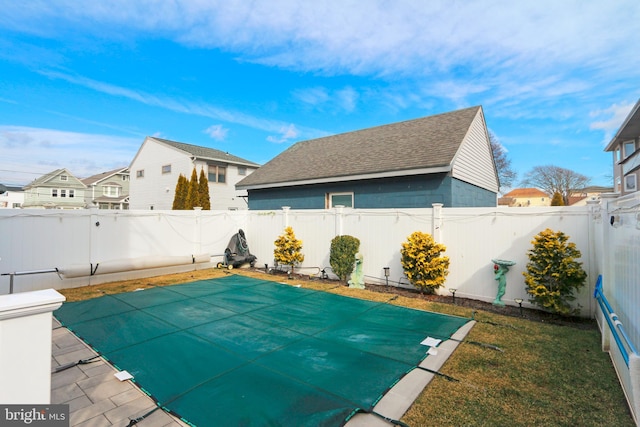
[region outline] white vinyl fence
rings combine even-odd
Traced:
[[[57,289],[211,266],[219,262],[230,238],[241,228],[245,231],[251,252],[258,257],[257,265],[273,267],[274,242],[287,225],[292,227],[298,239],[303,241],[304,262],[295,270],[300,273],[317,276],[323,268],[332,277],[329,261],[330,242],[335,236],[345,234],[359,238],[366,280],[372,283],[385,283],[384,268],[389,267],[389,284],[410,287],[403,273],[400,261],[400,247],[414,231],[428,232],[447,247],[446,254],[451,260],[446,286],[439,291],[449,295],[449,289],[456,289],[456,296],[493,302],[497,291],[492,259],[504,259],[516,262],[507,274],[507,289],[502,301],[510,305],[517,298],[527,299],[522,273],[528,260],[527,254],[534,236],[546,228],[565,231],[581,251],[583,266],[589,275],[588,284],[576,300],[585,316],[594,315],[593,286],[600,271],[596,262],[594,228],[603,219],[594,219],[589,207],[539,208],[446,208],[437,205],[429,209],[358,209],[250,211],[203,211],[9,210],[0,212],[0,274],[52,269],[75,273],[61,279],[56,273],[13,276],[15,292],[52,288]],[[8,293],[10,277],[0,275],[0,294]],[[189,265],[191,257],[212,256],[210,263]],[[109,265],[112,272],[120,266],[127,271],[100,275]],[[78,271],[87,273],[79,277]]]
[[[303,244],[304,263],[295,270],[300,273],[316,276],[323,270],[330,273],[329,254],[331,240],[338,235],[350,235],[359,238],[366,282],[385,284],[384,269],[389,268],[391,285],[410,286],[403,274],[400,259],[401,245],[413,231],[428,232],[447,247],[446,255],[450,257],[450,272],[440,293],[447,295],[455,288],[457,296],[491,302],[497,291],[492,259],[506,259],[516,263],[507,274],[507,289],[502,301],[513,306],[519,297],[529,306],[523,275],[534,236],[546,228],[564,232],[582,253],[581,262],[588,275],[587,284],[578,295],[574,305],[580,308],[582,315],[596,318],[603,334],[603,350],[609,351],[634,414],[640,412],[640,360],[637,353],[627,352],[627,363],[618,344],[617,331],[623,327],[630,343],[637,349],[640,345],[640,193],[622,198],[613,195],[583,207],[494,208],[443,208],[437,205],[429,209],[359,209],[247,211],[208,211],[0,210],[0,295],[8,294],[12,279],[15,292],[65,288],[212,267],[222,260],[222,255],[231,237],[241,229],[245,232],[251,252],[258,257],[257,266],[273,268],[274,240],[290,225]],[[604,313],[593,296],[598,275],[603,276],[602,291],[616,317]],[[52,273],[22,275],[19,273],[56,270],[77,273],[71,278]],[[608,325],[607,318],[615,320],[613,329]],[[100,272],[119,271],[105,275]]]

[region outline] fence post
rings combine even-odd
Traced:
[[[339,205],[335,207],[335,236],[339,236],[343,235],[343,219],[344,207],[340,205]]]
[[[193,256],[201,254],[202,240],[202,207],[194,207],[195,215],[194,239],[194,243]]]
[[[432,206],[433,207],[432,214],[432,235],[435,242],[441,243],[442,210],[443,204],[441,203],[433,203]]]
[[[288,216],[290,208],[289,206],[283,206],[282,208],[283,212],[284,226],[283,228],[287,228],[289,225],[289,216]]]
[[[0,363],[0,401],[4,404],[51,404],[51,362],[52,340],[52,312],[59,307],[66,298],[51,288],[47,290],[35,291],[0,296],[0,348],[2,348],[2,363]]]

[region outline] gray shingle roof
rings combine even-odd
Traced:
[[[452,112],[345,133],[296,143],[288,149],[239,182],[238,189],[308,181],[320,182],[341,177],[390,173],[402,171],[422,170],[450,166],[471,124],[481,107],[477,106]]]
[[[148,137],[157,141],[181,150],[195,157],[213,160],[218,160],[222,162],[240,164],[250,166],[259,167],[260,165],[254,162],[235,156],[223,151],[215,149],[179,142],[164,139],[155,137]]]

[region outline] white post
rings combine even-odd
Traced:
[[[344,206],[340,205],[339,205],[335,207],[335,236],[341,236],[344,234],[343,231],[343,220]]]
[[[443,203],[433,203],[432,205],[433,209],[432,214],[432,236],[435,242],[441,243],[441,239],[442,235],[441,233],[442,219],[442,211]]]
[[[194,207],[195,213],[194,241],[193,256],[201,254],[202,243],[202,215],[203,207]]]
[[[290,208],[289,206],[283,206],[282,208],[283,212],[284,226],[284,228],[287,228],[289,225],[289,218],[288,216]]]
[[[0,296],[0,401],[4,404],[50,404],[51,392],[52,312],[60,307],[66,297],[51,289]]]

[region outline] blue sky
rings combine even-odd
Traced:
[[[602,151],[640,96],[640,3],[636,0],[580,1],[420,1],[337,0],[333,1],[155,1],[135,0],[87,2],[48,0],[0,1],[0,183],[24,185],[43,174],[63,166],[81,178],[129,164],[147,134],[218,149],[263,164],[298,141],[436,114],[482,104],[488,127],[506,149],[519,178],[535,166],[553,164],[590,176],[594,185],[611,185],[611,155]]]

